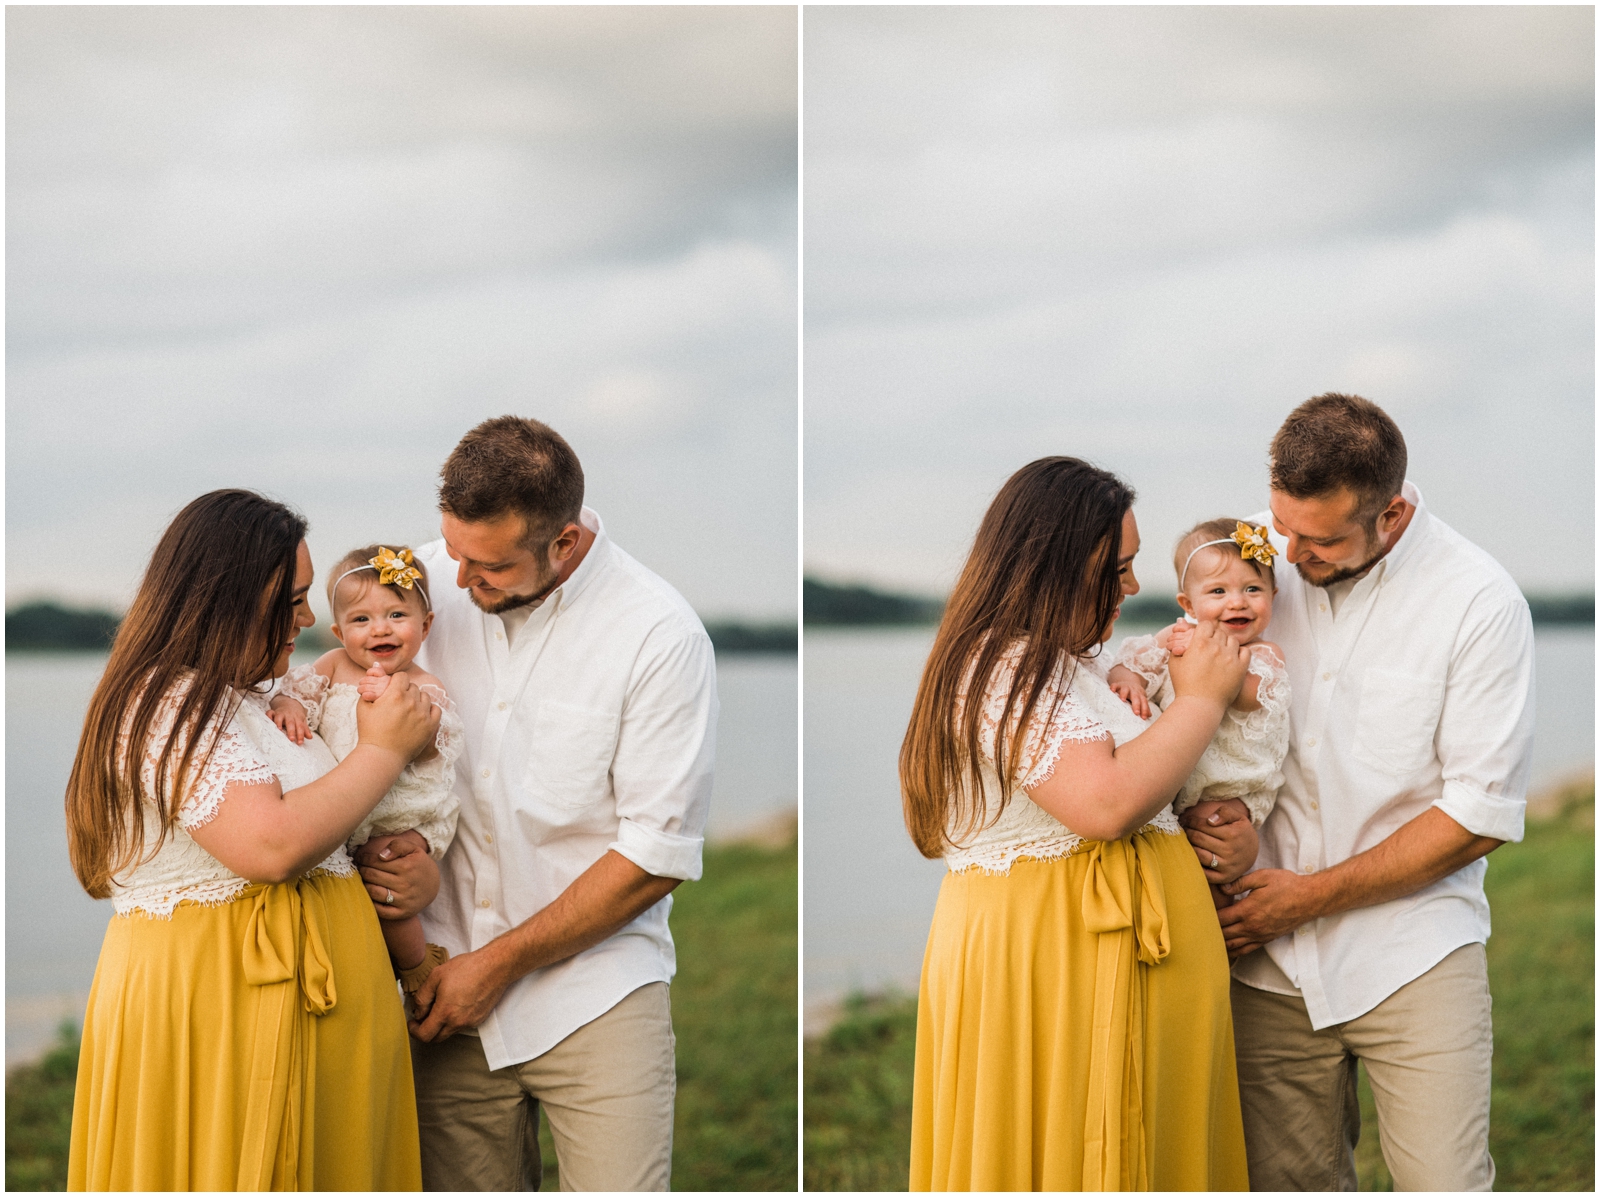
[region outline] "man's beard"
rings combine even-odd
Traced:
[[[485,603],[474,588],[468,588],[468,599],[483,613],[497,615],[539,603],[554,589],[559,572],[551,569],[541,581],[539,588],[532,593],[525,595],[514,595],[508,594],[493,603]]]
[[[1312,585],[1324,589],[1362,575],[1372,568],[1387,552],[1378,536],[1375,525],[1368,533],[1367,550],[1373,555],[1359,566],[1337,568],[1328,575],[1319,579],[1314,579],[1308,576],[1304,564],[1297,564],[1296,568],[1303,580]]]

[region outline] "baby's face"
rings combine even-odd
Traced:
[[[1215,620],[1241,644],[1251,643],[1263,635],[1271,617],[1274,592],[1271,582],[1254,565],[1223,546],[1214,546],[1196,555],[1190,567],[1183,592],[1177,597],[1181,607],[1198,620]]]
[[[397,597],[391,589],[370,580],[364,582],[362,591],[352,599],[346,594],[353,577],[341,584],[339,591],[341,602],[332,631],[342,642],[348,656],[364,671],[377,662],[389,676],[409,667],[427,636],[432,620],[420,594],[414,590],[403,597]]]

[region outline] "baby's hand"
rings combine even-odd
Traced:
[[[375,701],[388,687],[390,679],[379,664],[375,662],[369,669],[358,685],[358,693],[363,700],[370,702]]]
[[[310,737],[311,733],[304,709],[299,702],[291,698],[280,696],[270,705],[269,716],[274,724],[279,727],[290,740],[298,745],[302,744]]]
[[[1243,819],[1247,821],[1251,818],[1249,809],[1239,798],[1197,802],[1180,816],[1180,823],[1186,827],[1195,828],[1216,827]]]
[[[1180,621],[1171,626],[1166,632],[1168,639],[1167,648],[1172,655],[1182,656],[1188,646],[1193,635],[1194,627],[1185,621]]]
[[[1132,709],[1133,713],[1142,719],[1148,719],[1150,715],[1150,707],[1143,679],[1137,674],[1123,666],[1118,665],[1112,667],[1108,674],[1108,683],[1112,691]]]

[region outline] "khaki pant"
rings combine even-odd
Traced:
[[[436,1044],[412,1043],[425,1191],[531,1191],[539,1189],[542,1171],[538,1139],[538,1106],[543,1103],[556,1147],[562,1191],[665,1191],[669,1189],[675,1088],[675,1041],[671,1027],[669,985],[658,981],[644,986],[537,1058],[491,1072],[478,1037],[459,1034]]]
[[[1313,1031],[1303,1000],[1232,982],[1232,992],[1239,1079],[1251,1186],[1254,1191],[1354,1191],[1357,1181],[1353,1151],[1360,1134],[1356,1060],[1364,1061],[1375,1099],[1381,1149],[1397,1191],[1488,1191],[1496,1174],[1488,1149],[1492,1032],[1485,950],[1480,943],[1461,947],[1367,1013],[1345,1023]]]

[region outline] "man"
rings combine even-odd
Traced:
[[[420,988],[412,1030],[425,1188],[432,1190],[538,1188],[537,1107],[544,1103],[565,1187],[586,1190],[664,1190],[669,1187],[675,1068],[667,984],[676,969],[667,895],[680,881],[698,879],[710,793],[717,707],[713,649],[693,610],[670,586],[611,543],[596,513],[582,506],[584,474],[562,437],[538,421],[509,416],[487,421],[466,434],[442,467],[440,495],[442,538],[418,552],[435,579],[436,623],[419,660],[444,683],[465,719],[466,747],[458,765],[459,827],[441,866],[441,892],[422,917],[429,936],[452,954]]]
[[[1364,1060],[1374,1091],[1382,1150],[1398,1190],[1489,1190],[1495,1173],[1487,1147],[1492,1039],[1484,945],[1490,932],[1482,858],[1502,842],[1521,839],[1532,740],[1532,628],[1526,602],[1504,569],[1430,513],[1406,476],[1406,447],[1397,425],[1377,406],[1357,396],[1325,394],[1300,405],[1285,421],[1271,448],[1271,520],[1286,562],[1268,636],[1284,649],[1292,682],[1291,746],[1277,803],[1262,829],[1257,869],[1226,888],[1248,896],[1219,912],[1234,968],[1234,1018],[1251,1183],[1255,1190],[1353,1190],[1359,1119],[1354,1068]]]

